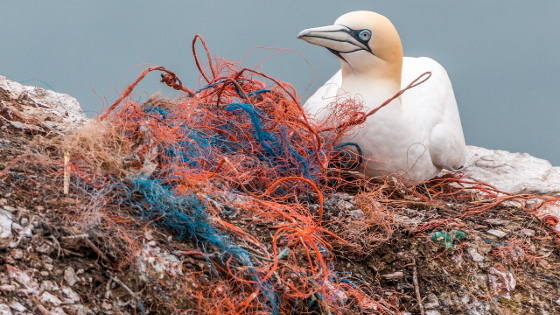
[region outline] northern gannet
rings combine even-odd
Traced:
[[[365,161],[362,166],[366,176],[395,175],[413,181],[430,179],[436,176],[442,169],[453,170],[461,169],[465,161],[466,149],[464,137],[456,101],[451,83],[446,71],[439,63],[430,58],[424,57],[415,58],[403,57],[402,45],[397,31],[389,19],[377,13],[369,11],[354,11],[345,14],[338,18],[333,25],[303,30],[297,37],[312,44],[325,47],[340,59],[341,69],[306,101],[304,108],[308,114],[319,120],[326,117],[332,109],[331,104],[339,97],[349,97],[361,99],[366,111],[377,107],[423,73],[430,70],[432,77],[424,83],[410,90],[368,118],[364,124],[355,128],[340,140],[357,143],[361,147]]]

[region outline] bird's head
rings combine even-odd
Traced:
[[[397,76],[400,81],[403,53],[400,38],[397,31],[389,19],[377,13],[369,11],[353,11],[340,16],[333,25],[306,29],[299,33],[298,38],[312,44],[324,47],[340,58],[343,70],[361,73],[376,72],[381,75]]]

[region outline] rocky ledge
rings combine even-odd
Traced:
[[[9,80],[5,77],[0,75],[0,123],[3,128],[10,127],[29,132],[65,132],[84,122],[86,119],[78,102],[75,98],[67,94],[63,94],[37,87],[23,85],[17,82]]]
[[[560,195],[560,167],[553,167],[549,161],[531,156],[527,153],[513,153],[501,150],[491,150],[474,146],[468,146],[467,166],[464,173],[469,177],[492,185],[502,191],[515,194],[529,193],[540,194]]]
[[[144,226],[138,237],[143,245],[127,269],[111,271],[105,265],[109,259],[100,249],[103,241],[95,230],[73,231],[61,226],[58,219],[80,207],[79,199],[61,195],[59,186],[39,172],[17,169],[9,170],[7,165],[13,160],[21,159],[31,148],[30,135],[62,134],[86,121],[76,98],[40,88],[25,86],[0,76],[0,314],[132,314],[145,312],[166,313],[150,305],[156,297],[174,298],[156,290],[177,286],[189,280],[189,270],[202,270],[207,262],[181,254],[189,242],[179,242],[150,226]],[[356,278],[373,279],[372,284],[381,288],[383,298],[398,303],[404,314],[420,314],[422,305],[425,314],[517,314],[521,313],[560,314],[560,255],[557,239],[541,221],[511,204],[463,221],[458,231],[444,228],[419,237],[412,232],[416,227],[433,219],[446,216],[456,207],[426,207],[414,208],[412,204],[393,213],[394,232],[388,240],[373,240],[368,246],[369,254],[364,257],[347,256],[335,263]],[[513,153],[470,146],[465,175],[479,181],[487,182],[503,192],[560,195],[560,168],[525,153]],[[325,201],[326,221],[338,223],[327,227],[342,236],[353,233],[352,224],[366,220],[366,215],[357,205],[356,196],[338,192]]]

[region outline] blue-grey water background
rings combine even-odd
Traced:
[[[163,65],[173,70],[191,87],[198,85],[190,52],[190,42],[194,33],[203,34],[215,55],[239,61],[244,65],[259,68],[282,80],[291,82],[297,87],[301,98],[305,98],[337,70],[338,61],[327,51],[296,39],[297,32],[305,28],[330,24],[344,12],[360,9],[375,10],[390,17],[400,32],[407,56],[431,56],[446,67],[453,82],[468,143],[491,148],[528,152],[560,165],[560,105],[558,101],[560,68],[560,0],[447,1],[441,0],[359,1],[323,0],[319,1],[285,0],[206,1],[138,0],[131,1],[87,0],[2,0],[0,6],[0,74],[14,80],[71,94],[78,99],[89,116],[94,116],[115,99],[120,92],[148,65]],[[134,94],[139,100],[159,91],[172,96],[158,81],[158,75],[151,75],[141,84]],[[287,50],[264,49],[260,46],[283,48]]]

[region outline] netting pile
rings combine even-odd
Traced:
[[[336,131],[320,133],[307,119],[291,86],[250,69],[241,69],[229,62],[209,59],[209,76],[196,60],[206,86],[196,91],[187,90],[172,72],[160,67],[148,68],[100,118],[69,138],[66,146],[72,157],[71,167],[78,186],[94,195],[103,195],[109,202],[134,209],[133,218],[148,221],[171,232],[176,238],[193,240],[216,272],[212,277],[190,287],[185,295],[198,300],[196,308],[201,312],[223,314],[264,312],[274,314],[310,309],[308,304],[322,305],[335,312],[342,311],[351,303],[366,310],[382,312],[391,307],[367,295],[365,289],[333,271],[331,245],[327,238],[343,240],[322,227],[323,197],[330,190],[324,183],[329,181],[326,170],[335,158],[341,166],[353,162],[353,153],[342,150],[343,145],[335,145]],[[171,101],[155,97],[140,105],[125,98],[149,71],[163,70],[162,79],[169,85],[185,92],[185,96]],[[269,226],[275,231],[272,235],[259,231],[258,226]],[[218,257],[210,259],[208,253],[218,251]],[[261,80],[273,82],[269,88]]]
[[[359,148],[353,143],[336,144],[340,135],[372,113],[362,113],[358,105],[346,106],[318,126],[311,123],[303,111],[292,86],[261,73],[223,60],[217,61],[208,56],[209,65],[206,72],[198,61],[194,37],[193,52],[205,86],[197,91],[188,90],[171,71],[161,67],[148,68],[101,117],[67,138],[65,150],[70,153],[74,187],[95,197],[86,217],[89,223],[100,222],[106,226],[121,226],[114,231],[122,239],[131,240],[123,246],[123,257],[134,255],[132,231],[122,231],[122,226],[133,225],[133,221],[149,222],[168,231],[179,240],[188,239],[199,248],[189,254],[201,256],[210,267],[206,272],[195,271],[178,290],[186,302],[174,306],[178,309],[217,314],[302,312],[320,309],[342,314],[352,308],[368,313],[392,313],[396,310],[387,302],[371,293],[367,286],[334,271],[333,263],[333,243],[357,249],[370,236],[375,242],[391,234],[389,214],[380,212],[373,200],[393,199],[400,189],[414,195],[417,203],[435,203],[437,198],[473,200],[472,191],[453,189],[448,184],[461,182],[451,177],[431,185],[428,192],[415,191],[385,183],[373,193],[362,195],[362,210],[372,215],[360,225],[333,232],[324,221],[324,198],[341,186],[350,184],[335,170],[359,164]],[[154,97],[141,105],[126,98],[135,86],[149,71],[163,71],[162,81],[175,89],[185,91],[185,96],[172,100]],[[471,215],[497,205],[507,199],[503,198],[472,208],[464,214]],[[440,220],[417,228],[421,231],[452,222]],[[381,227],[372,232],[371,226]]]

